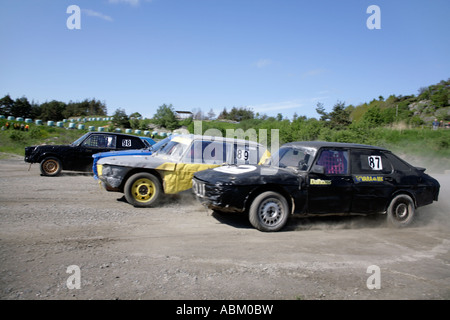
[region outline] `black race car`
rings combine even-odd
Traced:
[[[316,142],[292,142],[284,145],[263,165],[224,166],[195,173],[193,179],[193,191],[198,199],[206,206],[211,209],[224,212],[248,212],[251,225],[262,231],[278,231],[284,227],[291,213],[307,215],[314,214],[359,214],[386,213],[389,222],[398,227],[408,226],[415,216],[415,208],[430,204],[438,199],[440,186],[437,180],[424,173],[425,169],[412,166],[385,149],[373,146],[344,143]]]
[[[40,170],[43,176],[56,176],[60,174],[61,170],[80,171],[92,171],[93,154],[101,152],[105,152],[119,150],[138,149],[142,149],[147,147],[140,137],[136,136],[117,133],[97,132],[88,132],[70,145],[44,145],[25,147],[25,162],[34,163],[40,163]]]

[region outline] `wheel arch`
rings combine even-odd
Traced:
[[[282,195],[286,200],[289,206],[290,215],[291,214],[293,214],[295,207],[294,199],[293,198],[282,186],[274,184],[267,184],[265,185],[259,186],[252,190],[247,197],[245,201],[245,205],[244,207],[246,212],[248,212],[253,201],[256,197],[264,192],[271,191],[276,192]]]
[[[399,195],[405,195],[409,196],[412,200],[414,205],[414,208],[417,209],[417,202],[415,194],[412,190],[402,189],[400,190],[398,190],[393,193],[392,194],[384,209],[385,210],[384,212],[386,213],[393,199]]]
[[[40,163],[45,159],[50,157],[55,158],[56,158],[60,161],[62,166],[64,167],[64,163],[62,157],[56,153],[48,152],[49,153],[44,153],[40,155],[38,159],[38,163]]]
[[[121,184],[119,188],[122,192],[124,192],[124,188],[127,180],[133,175],[139,173],[149,173],[155,176],[159,181],[161,185],[163,193],[164,191],[164,187],[163,180],[161,175],[158,171],[154,169],[142,168],[131,168],[133,169],[129,170],[122,180]]]

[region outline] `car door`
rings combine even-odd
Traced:
[[[391,162],[386,156],[382,150],[358,149],[351,150],[351,159],[352,177],[354,181],[353,199],[351,211],[355,213],[374,213],[384,211],[395,188],[395,179]]]
[[[165,189],[165,193],[175,193],[186,190],[192,187],[192,179],[195,172],[217,167],[224,163],[224,159],[226,159],[226,151],[225,144],[219,141],[199,140],[194,140],[184,153],[179,161],[176,161],[173,166],[172,170],[164,172]]]
[[[353,185],[353,181],[350,175],[349,166],[349,152],[347,149],[327,148],[320,149],[320,151],[307,177],[306,185],[308,189],[307,210],[310,213],[349,213],[351,206]]]
[[[116,144],[116,135],[100,134],[92,134],[80,144],[77,151],[74,156],[74,161],[76,164],[77,168],[82,170],[88,167],[91,167],[93,160],[92,155],[96,153],[102,152],[106,152],[115,150]]]

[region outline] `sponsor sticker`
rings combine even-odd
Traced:
[[[363,175],[355,175],[354,177],[354,181],[357,182],[383,182],[384,180],[382,176],[367,175],[361,176]]]

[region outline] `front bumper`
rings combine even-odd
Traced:
[[[109,191],[122,191],[122,182],[126,174],[129,170],[129,168],[117,166],[101,165],[97,164],[96,166],[97,176],[101,183],[104,188]]]
[[[25,148],[25,152],[24,161],[30,163],[34,163],[38,162],[35,152],[36,147],[34,146],[30,146],[32,147],[27,147]]]
[[[245,204],[249,194],[249,190],[246,188],[233,186],[213,185],[208,184],[198,179],[193,178],[192,183],[192,190],[197,199],[206,207],[213,210],[217,210],[227,212],[245,212]]]

